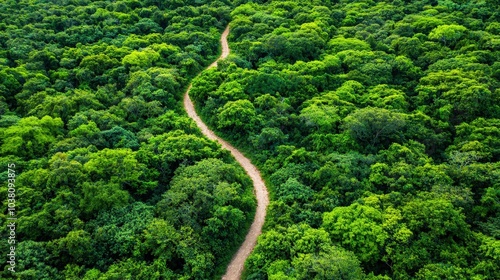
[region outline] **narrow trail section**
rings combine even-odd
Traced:
[[[243,167],[252,180],[257,201],[257,207],[254,220],[247,234],[243,243],[240,247],[228,266],[225,275],[221,278],[224,280],[236,280],[240,279],[244,266],[245,261],[254,248],[263,226],[266,214],[266,209],[269,203],[268,191],[258,169],[238,150],[230,144],[219,137],[211,130],[207,126],[196,113],[193,103],[188,95],[192,85],[190,84],[184,96],[184,106],[190,118],[192,118],[205,136],[220,143],[222,147],[230,151],[239,164]],[[219,60],[227,57],[230,51],[227,40],[229,32],[229,25],[222,34],[221,39],[222,52],[220,57],[206,69],[216,67]]]

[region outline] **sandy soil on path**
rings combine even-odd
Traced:
[[[230,151],[231,153],[252,179],[257,202],[257,207],[255,217],[243,243],[240,247],[227,268],[225,275],[221,278],[224,280],[235,280],[240,279],[244,266],[245,261],[255,246],[258,237],[261,233],[262,227],[264,223],[266,214],[266,209],[269,203],[268,192],[258,169],[241,152],[225,141],[214,134],[201,119],[196,112],[193,104],[188,94],[191,88],[190,84],[184,96],[184,107],[188,114],[195,122],[205,136],[220,143],[222,147]],[[227,37],[229,33],[229,25],[222,34],[221,39],[222,52],[220,57],[207,68],[217,67],[217,61],[228,56],[230,50],[228,46]]]

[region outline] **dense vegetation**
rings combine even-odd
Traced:
[[[500,12],[497,1],[426,0],[412,1],[341,0],[337,1],[286,1],[270,0],[241,4],[231,12],[230,44],[234,55],[195,79],[191,93],[206,121],[222,135],[246,150],[265,174],[273,196],[264,232],[247,263],[246,279],[437,279],[500,279]]]
[[[203,137],[181,107],[182,94],[191,79],[218,55],[220,33],[230,21],[232,56],[195,78],[191,94],[205,120],[219,133],[248,152],[265,176],[272,195],[265,230],[247,263],[246,279],[500,279],[500,12],[495,0],[426,0],[236,1],[74,0],[7,0],[0,2],[0,142],[2,221],[0,252],[7,252],[7,163],[16,163],[17,218],[16,274],[11,274],[4,263],[1,279],[212,279],[220,277],[234,249],[238,246],[253,215],[254,203],[249,179],[225,150]]]
[[[194,123],[184,113],[181,101],[183,92],[191,78],[218,56],[220,34],[229,21],[231,8],[227,1],[109,1],[70,0],[54,1],[21,1],[8,0],[0,2],[0,139],[2,223],[0,250],[5,257],[11,245],[7,243],[7,163],[15,163],[17,204],[16,252],[17,260],[14,275],[8,270],[5,261],[0,274],[0,279],[211,279],[220,277],[233,252],[239,245],[253,216],[254,203],[251,181],[226,150],[203,137]]]

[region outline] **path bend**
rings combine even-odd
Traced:
[[[216,141],[221,144],[223,148],[228,149],[237,161],[244,169],[253,181],[254,191],[257,201],[257,207],[254,219],[242,245],[240,247],[228,266],[226,272],[222,278],[224,280],[236,280],[240,279],[244,266],[245,261],[254,248],[263,226],[266,214],[266,209],[269,203],[268,191],[258,169],[237,149],[221,138],[215,135],[201,119],[196,112],[193,103],[188,95],[192,85],[190,84],[184,96],[184,107],[189,117],[193,119],[204,135],[210,139]],[[227,40],[229,32],[229,25],[222,34],[221,39],[222,52],[220,57],[206,69],[216,67],[219,60],[225,58],[229,55],[230,51]]]

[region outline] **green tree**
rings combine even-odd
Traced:
[[[39,119],[35,117],[28,117],[20,119],[16,124],[0,131],[3,141],[0,149],[3,155],[10,154],[28,159],[42,156],[46,154],[51,145],[55,143],[57,136],[62,135],[63,123],[60,118],[53,118],[49,116],[44,116],[43,118]]]
[[[102,211],[106,211],[118,207],[122,207],[128,204],[130,200],[130,196],[128,192],[122,189],[119,184],[115,183],[107,183],[103,181],[98,181],[94,183],[85,182],[82,187],[83,197],[80,203],[80,207],[84,213],[90,216],[95,216],[98,212]]]
[[[220,129],[227,129],[231,130],[235,132],[243,132],[255,129],[256,118],[256,114],[255,109],[253,105],[250,101],[246,100],[238,100],[236,101],[230,101],[225,104],[220,110],[218,114],[218,120],[217,127]]]
[[[338,242],[343,246],[355,253],[359,260],[365,263],[375,263],[381,259],[386,239],[389,237],[388,234],[381,225],[383,218],[383,214],[377,209],[364,205],[354,203],[347,207],[336,207],[333,211],[324,214],[322,227],[331,235],[333,241]]]
[[[240,169],[236,169],[233,165],[225,163],[218,159],[206,159],[200,161],[194,165],[182,168],[171,181],[169,190],[164,194],[162,199],[157,206],[157,210],[163,218],[175,226],[187,225],[196,230],[203,228],[217,209],[216,206],[232,206],[246,213],[251,209],[253,202],[246,197],[242,197],[243,192],[245,187],[250,185]],[[217,189],[221,188],[220,184],[224,184],[224,181],[231,185],[231,192],[237,192],[239,195],[230,196],[231,200],[227,200],[221,205],[215,204],[222,199],[215,196]]]
[[[364,41],[354,38],[345,38],[342,36],[339,37],[331,39],[328,43],[329,50],[333,53],[336,53],[341,51],[350,50],[360,50],[358,51],[366,50],[370,50],[370,45]]]
[[[94,55],[90,55],[83,58],[80,63],[79,67],[87,68],[93,72],[97,75],[101,75],[107,70],[119,64],[118,60],[110,58],[108,55],[102,53],[100,54]]]
[[[455,145],[453,145],[448,148],[450,151],[455,150],[463,153],[467,153],[474,157],[476,161],[483,160],[491,160],[496,161],[500,155],[500,144],[497,140],[500,134],[500,120],[496,119],[490,119],[478,118],[469,123],[463,123],[457,126],[456,129]]]
[[[291,262],[296,271],[296,279],[315,279],[319,280],[334,279],[363,279],[365,276],[359,262],[354,254],[339,247],[330,247],[332,248],[318,254],[306,254],[300,255]]]
[[[136,193],[143,194],[156,186],[156,181],[148,181],[152,178],[147,178],[145,164],[139,162],[136,157],[136,152],[123,148],[121,149],[106,149],[89,155],[89,159],[83,166],[86,173],[93,182],[97,182],[102,181],[111,183],[110,188],[116,189],[115,184],[125,189]],[[89,184],[89,191],[96,188]],[[89,194],[90,199],[91,194]]]
[[[450,121],[455,124],[465,121],[471,121],[478,117],[488,117],[496,115],[498,111],[498,106],[494,105],[485,110],[480,104],[496,104],[500,97],[500,92],[491,90],[489,86],[492,82],[481,72],[464,71],[456,69],[450,71],[443,71],[431,72],[426,76],[422,78],[416,89],[418,95],[416,98],[416,104],[420,106],[424,112],[438,119],[445,121]],[[481,78],[485,82],[478,82]],[[436,100],[436,102],[431,102],[431,100]]]
[[[224,153],[219,149],[216,143],[192,134],[188,134],[180,130],[173,130],[173,131],[149,138],[147,143],[142,145],[138,152],[138,157],[150,167],[156,169],[159,173],[159,178],[160,182],[168,183],[174,171],[182,164],[192,164],[206,158],[220,158],[224,157]]]
[[[435,40],[442,42],[445,45],[449,46],[453,46],[460,40],[467,30],[467,28],[463,26],[459,25],[440,25],[432,30],[429,35],[429,38]]]
[[[343,128],[349,132],[351,136],[361,144],[368,145],[367,150],[386,145],[392,141],[397,140],[401,141],[403,136],[402,131],[406,124],[405,115],[393,112],[386,109],[367,107],[368,108],[359,109],[354,112],[344,119]]]
[[[152,64],[160,58],[160,55],[155,51],[151,49],[146,49],[142,51],[134,51],[131,53],[123,57],[122,62],[123,65],[127,67],[137,66],[142,68],[143,67],[148,67],[152,65]]]
[[[409,242],[403,246],[397,245],[390,250],[388,257],[391,261],[395,270],[395,276],[400,277],[406,277],[417,272],[428,264],[437,263],[443,263],[466,264],[472,252],[464,245],[472,241],[472,237],[470,227],[465,221],[465,216],[448,201],[443,199],[415,199],[404,205],[402,209],[403,221],[407,226],[413,235]]]

